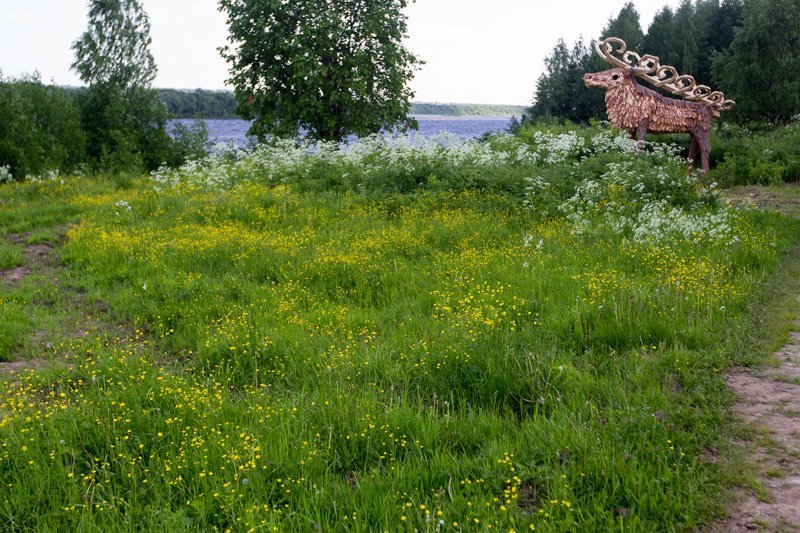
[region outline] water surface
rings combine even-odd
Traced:
[[[480,117],[470,116],[460,117],[433,115],[416,115],[419,126],[418,135],[431,136],[444,132],[452,133],[464,138],[481,136],[485,133],[499,133],[507,130],[510,124],[511,117],[506,116],[498,117]],[[246,133],[250,125],[249,121],[237,119],[205,119],[210,139],[213,143],[233,143],[240,146],[247,145]],[[189,126],[197,120],[194,119],[177,119],[173,121]]]

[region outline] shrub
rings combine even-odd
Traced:
[[[716,167],[711,171],[711,176],[724,186],[759,184],[766,185],[779,183],[783,181],[791,182],[800,180],[800,123],[795,122],[788,126],[775,129],[759,129],[730,125],[725,123],[721,124],[715,133],[713,141],[712,163],[717,162]]]
[[[72,99],[60,88],[43,85],[37,74],[17,79],[0,79],[0,169],[0,181],[21,180],[30,175],[40,175],[54,169],[59,169],[63,172],[73,172],[85,161],[85,135],[81,129],[78,111]]]

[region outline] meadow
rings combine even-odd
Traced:
[[[208,158],[146,176],[49,176],[0,187],[0,269],[28,268],[22,280],[0,283],[0,355],[19,361],[0,377],[0,524],[4,530],[114,531],[160,527],[166,531],[510,531],[691,530],[705,526],[724,510],[726,489],[735,477],[735,467],[712,456],[728,449],[732,420],[723,372],[750,348],[749,330],[767,286],[785,268],[787,253],[798,244],[798,222],[788,216],[725,203],[711,180],[685,171],[685,164],[670,145],[652,144],[639,156],[629,140],[601,127],[574,131],[530,131],[480,142],[453,138],[369,138],[342,149],[280,142],[245,152],[219,148]]]

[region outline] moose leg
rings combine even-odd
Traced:
[[[638,126],[636,131],[637,149],[637,153],[640,153],[644,148],[644,143],[647,132],[649,128],[649,120],[646,119],[641,121]]]
[[[689,162],[689,166],[688,169],[690,173],[693,170],[699,147],[699,143],[696,136],[692,133],[688,158]]]
[[[711,149],[710,132],[707,132],[703,137],[699,139],[699,144],[701,156],[701,166],[703,174],[708,174],[709,170],[709,157]]]

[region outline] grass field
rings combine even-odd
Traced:
[[[21,278],[0,283],[0,355],[12,361],[0,383],[0,523],[4,530],[112,531],[137,529],[262,531],[687,530],[701,527],[720,513],[733,470],[708,450],[726,450],[731,396],[720,375],[745,349],[763,286],[774,280],[798,238],[796,219],[747,207],[725,207],[708,183],[686,174],[669,149],[656,147],[638,158],[621,140],[603,131],[593,137],[555,134],[493,144],[370,145],[343,152],[280,147],[242,156],[228,155],[150,177],[98,180],[69,177],[0,187],[0,268]]]

